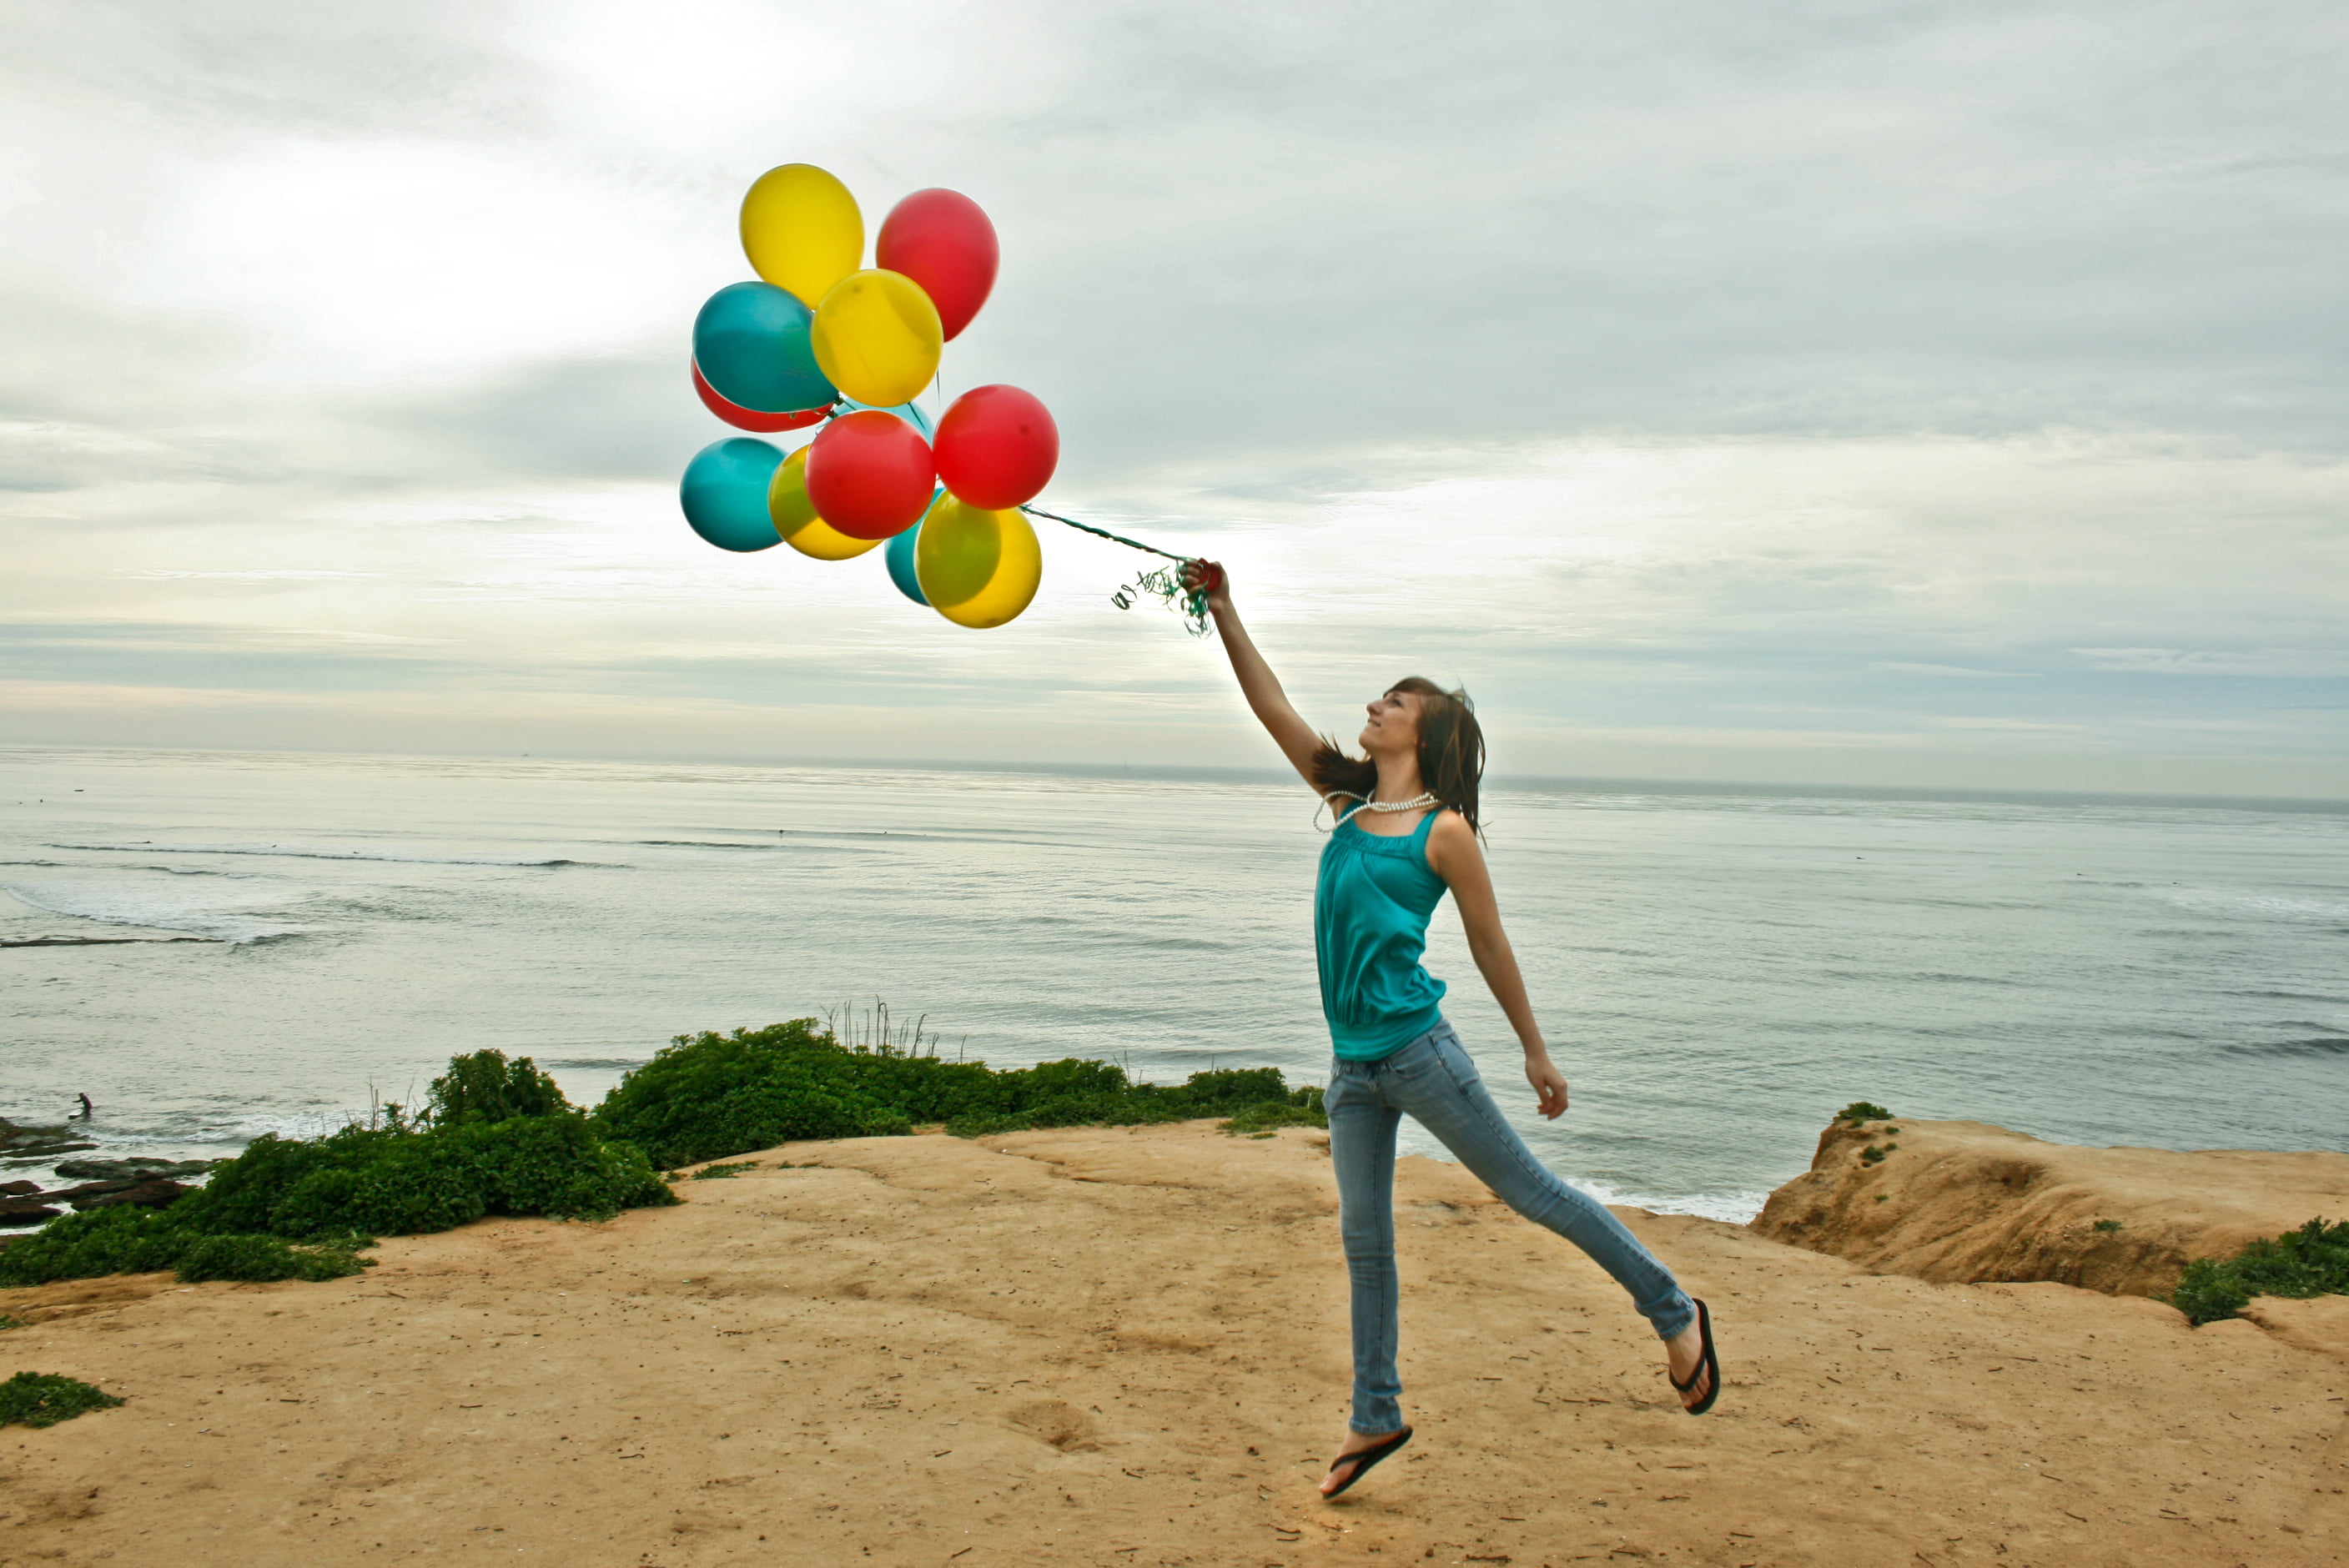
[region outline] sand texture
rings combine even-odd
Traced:
[[[1878,1273],[1727,1224],[1624,1212],[1718,1316],[1729,1384],[1715,1415],[1688,1418],[1662,1383],[1660,1350],[1614,1284],[1567,1244],[1516,1218],[1457,1169],[1409,1160],[1400,1180],[1406,1406],[1419,1439],[1334,1505],[1311,1490],[1340,1437],[1347,1378],[1344,1284],[1322,1134],[1233,1139],[1195,1124],[1143,1130],[1075,1130],[967,1142],[938,1136],[793,1145],[737,1179],[681,1183],[687,1204],[591,1225],[505,1220],[385,1243],[367,1275],[322,1284],[181,1286],[152,1275],[0,1293],[0,1310],[32,1321],[0,1336],[0,1365],[85,1377],[129,1401],[49,1429],[0,1429],[0,1563],[164,1565],[427,1563],[958,1565],[1683,1563],[1714,1564],[2242,1564],[2278,1568],[2339,1563],[2349,1533],[2349,1363],[2240,1320],[2193,1332],[2166,1305],[2049,1284],[1954,1285]]]
[[[1765,1236],[1852,1260],[1868,1269],[1946,1283],[2052,1281],[2113,1294],[2166,1295],[2192,1258],[2231,1257],[2251,1241],[2292,1230],[2313,1218],[2349,1219],[2349,1153],[2080,1148],[2050,1143],[1982,1122],[1900,1120],[1893,1136],[1882,1125],[1830,1127],[1822,1136],[1810,1171],[1774,1192],[1753,1228]],[[1899,1146],[1874,1165],[1862,1161],[1863,1150],[1890,1142]]]

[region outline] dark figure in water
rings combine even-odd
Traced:
[[[90,1119],[94,1114],[94,1106],[87,1093],[78,1093],[77,1098],[81,1108],[78,1113],[78,1119]]]

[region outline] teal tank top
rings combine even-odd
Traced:
[[[1447,987],[1426,973],[1421,964],[1428,920],[1447,888],[1427,863],[1425,843],[1437,813],[1431,810],[1410,834],[1385,838],[1361,830],[1349,817],[1330,833],[1321,854],[1315,901],[1315,934],[1323,1006],[1336,1056],[1349,1060],[1375,1060],[1394,1051],[1441,1022],[1440,1002]]]

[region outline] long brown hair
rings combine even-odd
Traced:
[[[1444,807],[1458,812],[1473,830],[1480,830],[1479,787],[1485,757],[1485,743],[1471,699],[1464,689],[1448,691],[1425,678],[1413,675],[1392,684],[1388,691],[1419,696],[1417,760],[1424,788]],[[1340,794],[1367,801],[1377,785],[1377,766],[1372,759],[1349,756],[1326,736],[1310,760],[1310,781],[1325,795]]]

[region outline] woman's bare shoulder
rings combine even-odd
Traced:
[[[1461,813],[1450,808],[1442,808],[1435,812],[1427,841],[1431,863],[1462,855],[1482,856],[1475,830]]]

